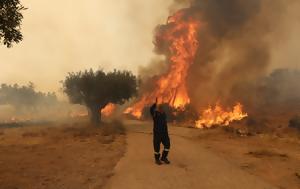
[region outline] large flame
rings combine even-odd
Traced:
[[[156,34],[156,47],[164,49],[167,45],[167,59],[170,64],[167,73],[161,75],[155,82],[155,87],[153,91],[144,93],[139,100],[132,106],[126,109],[124,113],[133,115],[137,118],[141,118],[143,108],[153,103],[158,96],[158,103],[165,103],[172,107],[185,109],[183,107],[191,102],[187,92],[186,84],[186,80],[189,69],[194,62],[197,50],[199,48],[199,44],[197,37],[201,28],[202,24],[191,15],[187,15],[184,8],[168,18],[167,24],[159,27]],[[196,124],[197,128],[211,127],[213,125],[228,125],[231,121],[240,120],[247,116],[242,110],[242,106],[239,102],[232,110],[226,111],[219,105],[217,105],[213,108],[209,108],[203,112]]]
[[[101,111],[101,114],[106,117],[109,117],[111,114],[112,116],[112,114],[115,110],[116,109],[116,105],[111,103],[107,104]]]
[[[238,103],[234,106],[233,110],[225,111],[221,106],[217,104],[214,108],[211,108],[211,107],[203,111],[203,112],[198,121],[196,121],[196,127],[199,128],[208,128],[214,126],[212,125],[228,126],[231,122],[241,120],[249,115],[246,114],[248,113],[243,113],[243,108],[241,104],[239,103]]]
[[[167,44],[168,46],[169,55],[167,57],[170,63],[170,66],[168,72],[159,77],[155,84],[156,84],[154,91],[143,94],[140,100],[131,107],[125,110],[125,113],[130,114],[140,119],[144,107],[153,103],[156,97],[159,97],[159,103],[166,103],[173,107],[182,107],[187,104],[190,103],[190,99],[187,93],[186,82],[187,73],[195,58],[195,55],[199,44],[197,40],[197,33],[200,27],[200,23],[194,19],[190,16],[185,15],[185,13],[182,9],[169,18],[166,25],[161,26],[162,29],[159,30],[156,35],[156,43],[160,43]]]
[[[113,113],[116,109],[116,105],[111,103],[110,103],[106,105],[103,109],[99,110],[99,114],[101,111],[101,115],[106,116],[104,117],[108,117],[113,114]],[[68,115],[72,118],[77,118],[90,116],[89,115],[87,110],[83,110],[79,111],[72,112]]]

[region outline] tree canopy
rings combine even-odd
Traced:
[[[69,73],[65,80],[63,83],[63,90],[67,95],[71,103],[85,105],[89,110],[92,122],[97,123],[101,121],[101,111],[106,105],[110,103],[117,104],[122,104],[124,103],[137,93],[137,78],[129,71],[119,71],[115,70],[112,72],[105,73],[104,71],[100,70],[94,71],[92,69],[88,70],[82,71],[75,73]]]
[[[7,46],[7,47],[11,47],[13,43],[17,43],[21,41],[23,38],[20,28],[23,17],[21,11],[25,9],[23,5],[21,4],[19,0],[1,0],[0,3],[0,42]]]

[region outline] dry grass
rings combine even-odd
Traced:
[[[248,155],[251,155],[257,158],[272,157],[288,158],[288,155],[283,153],[280,153],[273,151],[265,149],[260,150],[252,151],[248,152]]]
[[[112,123],[102,127],[92,127],[87,124],[65,124],[60,126],[50,127],[46,127],[42,125],[39,127],[25,127],[9,129],[5,129],[5,135],[2,136],[0,147],[0,188],[46,189],[51,188],[70,188],[74,189],[89,188],[102,188],[107,180],[113,175],[113,168],[125,152],[125,139],[121,122],[112,126]]]
[[[299,131],[300,129],[300,116],[295,116],[291,118],[289,122],[289,127],[298,129]]]
[[[281,125],[283,126],[274,132],[270,132],[273,130],[270,130],[261,134],[255,133],[255,135],[242,137],[236,134],[237,128],[229,128],[208,130],[199,131],[199,136],[198,138],[202,145],[209,146],[209,150],[223,157],[232,163],[240,167],[249,173],[257,176],[279,188],[298,189],[300,188],[300,176],[295,175],[296,173],[300,174],[299,170],[300,166],[299,147],[300,141],[298,129],[289,128],[287,124],[290,117],[284,118],[285,124],[279,120],[277,116],[275,120],[271,120],[273,125],[270,125],[271,128]],[[247,130],[248,126],[242,124],[239,128]]]
[[[22,137],[38,137],[42,135],[42,133],[38,132],[26,132],[22,134]]]
[[[117,120],[112,121],[111,123],[107,123],[103,124],[103,131],[102,131],[104,136],[113,135],[124,135],[126,131],[125,132],[125,128],[122,122]]]

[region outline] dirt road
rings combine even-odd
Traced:
[[[241,168],[234,165],[213,153],[208,150],[200,144],[194,141],[195,130],[170,126],[169,131],[171,139],[170,165],[163,165],[159,166],[154,164],[152,146],[151,123],[140,125],[137,123],[132,123],[127,126],[128,133],[127,137],[128,149],[124,156],[119,162],[115,168],[115,173],[106,186],[106,189],[149,189],[177,189],[200,189],[269,189],[276,188],[263,181],[263,180],[242,170]]]

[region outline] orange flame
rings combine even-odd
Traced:
[[[221,106],[217,104],[214,108],[211,108],[211,107],[203,111],[203,112],[198,121],[196,121],[196,127],[199,128],[208,128],[214,126],[212,125],[228,126],[231,122],[241,120],[249,115],[247,113],[243,113],[243,108],[241,104],[239,103],[237,103],[234,107],[232,111],[230,111],[226,112]]]
[[[197,36],[203,24],[198,21],[191,16],[186,14],[184,9],[177,12],[172,16],[169,17],[167,23],[164,25],[159,27],[156,37],[156,46],[164,48],[163,47],[167,45],[168,49],[167,58],[170,64],[167,73],[160,75],[158,79],[155,82],[155,87],[153,91],[144,93],[139,100],[132,106],[126,109],[124,113],[132,115],[137,118],[141,118],[143,108],[151,104],[158,97],[158,103],[165,103],[172,107],[179,108],[185,108],[183,107],[191,102],[187,92],[186,83],[187,74],[190,67],[194,62],[199,43],[197,39]],[[248,115],[242,112],[242,106],[239,102],[232,110],[226,111],[219,105],[217,105],[213,108],[209,108],[203,112],[198,121],[196,121],[196,127],[199,128],[210,127],[214,125],[221,125],[226,126],[233,121],[242,119]]]
[[[101,111],[101,114],[107,117],[111,115],[115,110],[116,109],[116,105],[115,105],[111,103],[107,104]]]
[[[170,62],[170,66],[168,72],[160,76],[156,82],[156,86],[154,91],[143,94],[140,100],[131,107],[127,108],[124,113],[131,114],[136,117],[140,118],[144,107],[153,103],[156,97],[160,97],[159,103],[166,103],[173,107],[182,107],[191,102],[187,93],[186,82],[187,73],[190,67],[194,61],[196,52],[199,45],[197,38],[197,32],[200,27],[200,23],[191,17],[187,17],[182,9],[176,13],[172,16],[168,18],[167,24],[163,26],[163,30],[159,30],[156,36],[156,40],[158,43],[162,42],[169,45],[168,49],[169,53],[168,57],[167,57]]]

